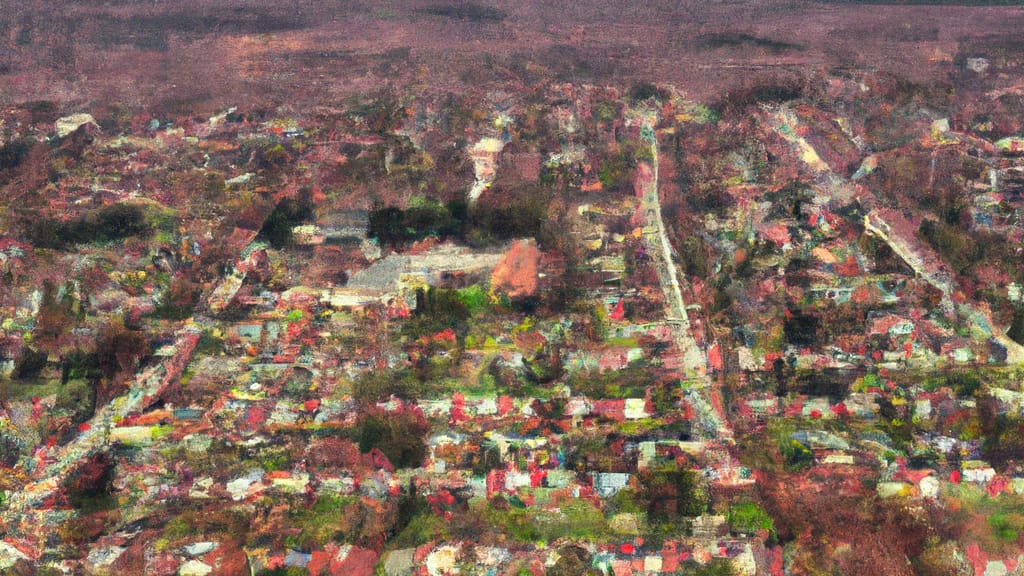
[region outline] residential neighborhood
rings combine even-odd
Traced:
[[[542,64],[492,60],[483,68],[502,77],[461,92],[419,80],[303,106],[296,102],[258,103],[244,97],[209,112],[171,106],[112,110],[45,101],[0,104],[0,574],[273,575],[745,575],[846,574],[1008,576],[1024,571],[1024,262],[1021,258],[1022,118],[1006,94],[1019,98],[1020,49],[966,36],[947,58],[938,46],[931,64],[948,76],[941,89],[873,69],[838,67],[807,77],[762,74],[717,98],[668,81],[601,82],[557,72],[556,63],[583,56],[564,48]],[[707,32],[698,40],[717,52],[744,46],[775,56],[797,49],[778,40]],[[425,7],[418,16],[498,27],[502,11]],[[379,63],[369,74],[418,74]],[[332,55],[358,62],[366,53]]]

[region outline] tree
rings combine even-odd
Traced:
[[[146,221],[145,214],[142,208],[135,205],[119,203],[103,208],[96,213],[88,215],[79,225],[81,229],[76,236],[79,241],[86,242],[92,237],[99,241],[114,240],[143,235],[149,232],[150,228]]]
[[[22,454],[24,448],[22,440],[11,434],[7,430],[0,433],[0,463],[7,467],[12,467],[16,465]]]
[[[48,354],[44,351],[38,351],[28,347],[24,347],[20,353],[16,361],[12,375],[15,379],[25,380],[33,378],[38,375],[47,364]]]
[[[601,574],[601,572],[591,567],[592,558],[585,548],[575,545],[567,545],[562,547],[558,550],[559,558],[554,564],[545,570],[545,576],[595,576]]]
[[[738,504],[731,506],[728,513],[728,521],[731,532],[742,534],[755,534],[760,531],[764,530],[770,534],[774,534],[774,522],[770,515],[760,506],[754,502],[743,502]]]
[[[152,229],[141,206],[119,203],[80,215],[77,219],[62,221],[31,211],[21,215],[20,226],[24,236],[35,246],[54,249],[60,249],[73,244],[114,241],[148,234]]]
[[[35,338],[38,343],[45,346],[54,345],[59,337],[72,327],[75,318],[71,307],[67,305],[67,301],[58,301],[57,295],[58,289],[50,279],[43,280],[42,297],[36,319]]]
[[[815,316],[797,311],[793,311],[786,319],[784,323],[784,331],[787,342],[797,346],[813,346],[817,341],[817,336],[820,326],[820,320]]]
[[[617,151],[606,153],[598,173],[598,178],[605,190],[616,192],[623,192],[629,190],[633,182],[636,166],[636,151],[624,146]]]
[[[724,113],[737,115],[742,114],[747,107],[764,103],[782,103],[802,98],[809,92],[811,87],[808,78],[799,72],[788,73],[782,72],[777,72],[749,78],[745,81],[742,86],[726,91],[722,99],[717,102],[714,107]]]
[[[0,147],[0,172],[18,167],[28,156],[30,152],[36,143],[28,139],[15,139]]]
[[[691,234],[686,236],[679,244],[680,249],[679,252],[681,263],[686,275],[703,279],[709,277],[709,260],[708,247],[696,236]]]
[[[68,417],[72,428],[92,417],[94,413],[96,400],[96,387],[88,381],[83,379],[74,379],[62,384],[61,388],[57,392],[54,410]]]
[[[719,558],[713,558],[708,563],[694,567],[691,571],[686,571],[683,573],[695,576],[733,576],[737,574],[735,567],[731,559]]]
[[[1007,336],[1019,344],[1024,344],[1024,307],[1018,306],[1014,308],[1014,310],[1011,325],[1007,331]]]
[[[430,287],[426,289],[419,289],[416,293],[416,308],[414,316],[402,326],[403,333],[411,337],[433,334],[449,328],[454,329],[460,336],[464,335],[467,329],[467,320],[472,316],[457,290]]]
[[[377,208],[370,212],[368,236],[388,245],[400,246],[408,242],[431,236],[446,237],[457,237],[462,235],[467,213],[467,207],[464,201],[458,200],[444,204],[429,198],[418,197],[411,200],[408,208],[404,210],[393,206]]]
[[[310,202],[304,202],[300,199],[286,198],[280,202],[265,220],[259,232],[259,237],[266,241],[276,248],[281,248],[292,244],[292,229],[313,216],[312,206]]]
[[[375,448],[379,449],[396,468],[413,468],[421,466],[426,453],[426,449],[423,440],[429,429],[429,425],[421,413],[412,410],[386,411],[376,408],[372,408],[363,412],[356,425],[355,436],[361,452],[366,453]]]
[[[398,371],[392,370],[390,371],[381,371],[365,372],[354,382],[352,395],[356,400],[366,403],[374,403],[384,401],[393,396],[406,400],[414,400],[418,398],[421,392],[419,384],[410,370]]]
[[[97,403],[104,403],[116,395],[118,389],[113,386],[114,381],[134,370],[144,358],[150,354],[150,344],[144,333],[126,328],[122,322],[113,322],[102,327],[97,336],[95,355],[96,366],[106,382],[97,392]]]
[[[277,144],[264,146],[257,150],[254,155],[257,167],[262,170],[266,170],[272,174],[278,173],[286,167],[293,163],[293,152],[280,143]]]
[[[919,235],[952,265],[958,273],[962,273],[975,263],[978,257],[978,248],[968,234],[957,225],[952,225],[942,222],[926,219],[920,224]]]
[[[459,2],[459,3],[435,5],[424,9],[427,14],[474,22],[500,21],[506,18],[506,13],[500,9],[471,2]]]
[[[981,425],[982,439],[982,453],[987,461],[998,468],[1003,468],[1008,464],[1020,462],[1024,451],[1024,418],[1014,416],[1008,413],[999,413],[998,401],[991,397],[986,397],[979,400],[977,404],[978,421]]]
[[[644,82],[635,85],[631,88],[629,94],[630,98],[636,102],[642,102],[650,100],[664,101],[668,99],[669,95],[668,91],[650,83]]]
[[[193,309],[197,303],[201,292],[200,287],[184,276],[172,279],[163,295],[154,312],[157,317],[175,320],[187,318],[192,315]]]
[[[670,523],[682,518],[699,516],[707,510],[707,502],[696,473],[692,470],[676,470],[668,471],[660,470],[647,473],[641,477],[644,498],[648,503],[648,518]]]
[[[563,423],[565,418],[566,398],[554,397],[547,401],[535,399],[530,406],[534,413],[535,417],[523,425],[521,431],[523,435],[538,433],[544,436],[566,432],[566,427]]]
[[[514,238],[538,237],[545,222],[549,220],[549,199],[547,193],[539,185],[527,184],[507,186],[497,183],[493,188],[486,194],[469,210],[467,228],[465,233],[470,243],[478,245],[486,245]]]
[[[406,489],[402,493],[398,502],[395,522],[391,530],[390,544],[396,547],[416,547],[443,536],[446,528],[445,523],[440,516],[432,513],[427,498],[420,494],[414,482],[410,480]]]

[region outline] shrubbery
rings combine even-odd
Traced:
[[[445,237],[457,237],[462,235],[466,217],[466,203],[461,201],[456,201],[445,204],[429,199],[420,199],[410,203],[407,209],[403,210],[396,207],[380,207],[370,212],[368,237],[376,238],[382,243],[388,245],[400,245],[430,236]]]
[[[145,236],[151,232],[151,227],[147,221],[145,212],[140,206],[129,204],[113,204],[94,211],[88,212],[75,220],[63,221],[38,214],[24,215],[21,222],[23,234],[34,246],[42,248],[59,249],[76,244],[109,242],[137,236]]]
[[[543,225],[548,219],[548,200],[539,188],[526,186],[510,190],[496,189],[489,190],[477,205],[470,207],[462,199],[444,203],[428,198],[415,198],[406,209],[390,206],[377,208],[370,212],[368,237],[375,238],[384,245],[400,248],[410,243],[429,237],[460,239],[476,246],[485,246],[514,238],[535,237],[541,234]]]
[[[265,220],[259,232],[259,237],[265,240],[277,249],[292,244],[292,229],[313,216],[312,204],[307,193],[298,199],[289,198],[282,200]]]
[[[412,411],[387,412],[377,409],[371,409],[363,413],[359,419],[355,432],[360,451],[365,453],[377,447],[396,468],[415,468],[421,466],[426,453],[424,438],[431,428],[422,414]]]

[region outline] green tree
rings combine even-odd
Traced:
[[[160,318],[178,320],[190,317],[201,293],[201,287],[185,277],[175,277],[170,282],[161,299],[154,310],[154,315]]]
[[[355,436],[361,452],[365,453],[377,447],[396,468],[412,468],[421,466],[426,452],[424,437],[429,431],[429,425],[422,414],[408,410],[391,412],[373,408],[363,412],[356,425]]]
[[[469,310],[457,290],[430,287],[425,289],[419,289],[416,293],[416,308],[413,318],[405,322],[402,328],[403,334],[413,338],[438,332],[450,328],[454,329],[459,336],[464,336],[468,327],[467,322],[471,315]]]
[[[707,499],[696,472],[692,470],[660,470],[647,473],[641,476],[644,498],[647,502],[648,518],[656,521],[673,522],[683,518],[695,517],[704,513],[707,508]]]
[[[728,514],[728,521],[730,529],[733,533],[742,534],[754,534],[759,531],[764,530],[770,534],[774,534],[774,522],[770,515],[759,505],[754,502],[741,502],[730,507]]]
[[[31,379],[38,375],[47,364],[48,354],[44,351],[38,351],[26,346],[21,351],[16,361],[12,375],[13,379],[26,380]]]
[[[636,102],[642,102],[651,100],[663,101],[669,99],[669,94],[667,90],[658,87],[651,83],[643,82],[634,85],[630,90],[629,95],[632,100]]]
[[[281,248],[292,244],[292,229],[298,225],[312,217],[313,213],[311,203],[298,199],[286,198],[280,202],[266,219],[260,229],[259,236],[276,248]]]
[[[735,576],[737,572],[732,561],[724,558],[715,558],[703,565],[685,567],[681,573],[690,576]]]
[[[405,210],[393,206],[376,208],[369,213],[369,226],[367,235],[387,245],[398,246],[430,236],[445,237],[459,237],[463,234],[467,215],[467,207],[464,201],[458,200],[444,204],[432,199],[419,197],[413,199]]]
[[[1011,324],[1007,332],[1007,336],[1019,344],[1024,344],[1024,307],[1020,306],[1015,306]]]
[[[361,402],[370,404],[387,400],[391,395],[406,400],[414,400],[418,398],[423,388],[410,371],[405,370],[401,371],[387,370],[383,371],[374,371],[362,373],[353,385],[353,398]]]

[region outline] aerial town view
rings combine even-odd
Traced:
[[[630,576],[1023,576],[1024,553],[1024,8],[1011,0],[581,0],[570,2],[476,0],[0,0],[0,575],[218,576]]]

